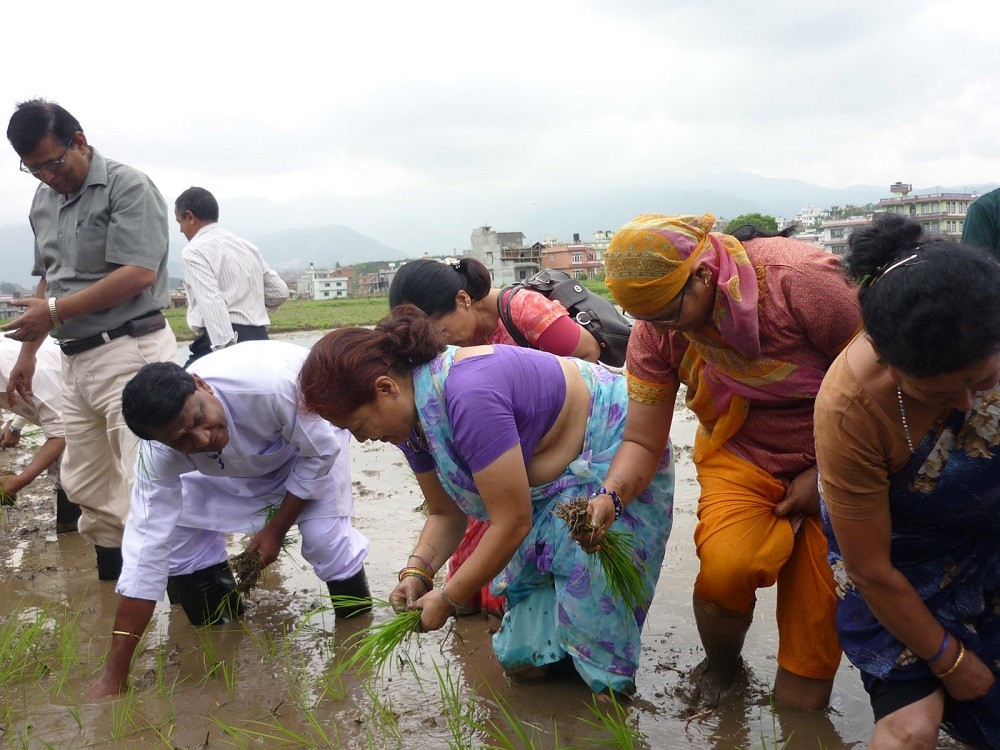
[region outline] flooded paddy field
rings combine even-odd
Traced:
[[[480,615],[458,618],[442,630],[414,638],[376,680],[348,672],[341,680],[333,676],[351,633],[392,615],[384,609],[367,618],[338,623],[322,610],[326,589],[297,553],[297,541],[264,574],[261,586],[248,594],[243,622],[195,630],[180,609],[161,601],[133,666],[133,690],[114,700],[89,701],[85,694],[100,672],[117,600],[112,583],[97,582],[93,549],[75,534],[55,534],[52,482],[41,478],[21,494],[14,508],[5,508],[0,543],[0,746],[15,748],[165,748],[178,749],[322,747],[358,748],[605,747],[742,749],[747,748],[863,748],[871,729],[871,711],[855,670],[844,659],[835,684],[832,708],[820,714],[772,705],[768,687],[776,670],[775,591],[762,591],[744,654],[750,671],[747,687],[729,701],[711,711],[693,701],[689,676],[702,657],[690,603],[697,563],[693,543],[697,489],[690,457],[695,422],[689,413],[679,411],[674,430],[677,473],[674,528],[644,635],[636,698],[625,706],[620,721],[634,730],[633,744],[603,744],[612,736],[597,716],[615,713],[609,701],[599,701],[572,675],[530,684],[509,683],[492,654],[490,631],[496,624]],[[424,522],[419,493],[400,452],[392,446],[352,443],[355,524],[373,543],[366,565],[374,596],[387,598]],[[31,447],[26,444],[0,454],[0,469],[28,462]],[[244,538],[235,534],[230,541],[231,553],[242,551]],[[308,345],[316,336],[289,338]],[[942,737],[940,748],[960,747]]]

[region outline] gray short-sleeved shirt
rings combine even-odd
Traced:
[[[129,319],[169,306],[169,280],[167,271],[168,223],[166,203],[153,182],[144,174],[126,165],[106,159],[92,149],[92,159],[86,179],[80,189],[68,199],[44,184],[40,184],[33,199],[29,218],[35,237],[35,257],[33,275],[45,277],[47,296],[63,297],[90,286],[123,265],[131,265],[157,271],[157,278],[154,284],[123,303],[107,309],[75,317],[52,331],[52,335],[60,339],[85,338],[119,326]]]

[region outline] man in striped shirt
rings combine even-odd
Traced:
[[[200,357],[241,341],[268,339],[266,327],[270,322],[269,314],[289,298],[288,286],[265,262],[257,247],[220,226],[218,201],[207,189],[191,186],[175,200],[175,217],[181,231],[190,243],[181,252],[188,299],[187,324],[197,335],[190,347],[190,357],[185,367]]]

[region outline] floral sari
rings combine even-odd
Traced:
[[[906,578],[941,625],[1000,676],[1000,442],[1000,386],[981,393],[970,412],[952,412],[926,435],[907,465],[891,477],[889,499],[892,519],[891,562]],[[848,577],[824,505],[823,518],[838,595],[837,628],[845,654],[860,671],[867,687],[876,680],[901,681],[933,677],[929,667],[882,626]],[[955,701],[947,694],[943,728],[957,739],[977,747],[1000,747],[1000,681],[985,696],[974,701]]]
[[[627,505],[619,524],[634,535],[634,558],[642,564],[646,588],[645,605],[632,610],[610,596],[599,564],[569,537],[566,525],[551,513],[555,505],[598,490],[623,435],[627,397],[624,379],[601,366],[569,358],[580,370],[592,397],[582,454],[553,482],[531,488],[532,528],[492,587],[494,593],[506,595],[508,610],[494,639],[494,652],[505,669],[553,664],[568,656],[593,691],[608,689],[623,693],[633,692],[641,645],[641,631],[659,574],[671,526],[674,476],[671,445],[667,446],[657,472],[647,489]],[[455,348],[450,347],[434,360],[413,370],[414,389],[419,418],[442,486],[465,513],[480,520],[488,517],[469,468],[457,449],[444,395],[445,382],[454,360]]]

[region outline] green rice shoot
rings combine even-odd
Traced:
[[[15,503],[17,497],[17,493],[12,493],[0,486],[0,506],[5,506],[12,507]],[[8,470],[2,470],[0,473],[0,477],[13,476],[15,472]]]
[[[643,564],[634,558],[634,534],[628,531],[612,528],[606,531],[597,553],[591,556],[589,562],[596,558],[604,573],[609,593],[614,598],[620,601],[629,609],[640,607],[645,609],[647,598]],[[574,536],[583,536],[595,530],[587,515],[588,498],[579,497],[569,502],[560,504],[552,512],[567,524],[570,534]]]
[[[340,673],[347,669],[362,670],[377,675],[381,673],[400,645],[411,635],[420,631],[421,610],[408,610],[396,614],[387,620],[373,624],[350,636],[344,643],[345,647],[352,649],[352,653],[338,665],[336,672]],[[353,607],[369,603],[376,607],[392,607],[388,601],[347,596],[331,596],[331,600],[333,607],[344,608]]]

